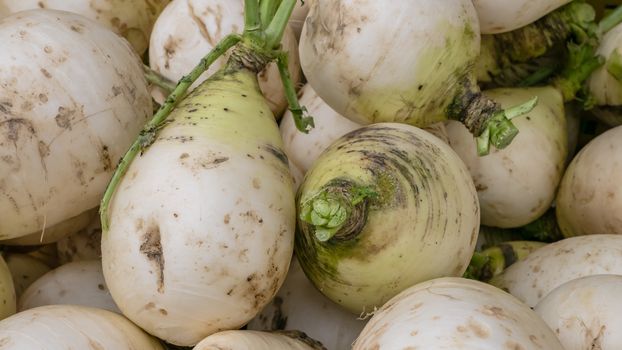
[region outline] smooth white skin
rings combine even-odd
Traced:
[[[168,118],[173,121],[158,133],[158,138],[143,155],[133,161],[112,199],[110,210],[110,229],[102,234],[102,257],[106,282],[116,303],[125,315],[150,333],[176,345],[192,346],[207,336],[221,330],[239,328],[255,316],[274,296],[285,278],[292,254],[295,222],[295,207],[293,185],[287,164],[274,154],[283,149],[276,123],[249,72],[240,72],[235,77],[223,79],[194,91],[202,97],[193,96],[181,102]],[[199,119],[200,112],[186,113],[191,108],[207,113],[207,120]],[[184,117],[194,117],[197,126]]]
[[[305,275],[296,258],[292,262],[286,279],[277,296],[259,315],[249,322],[248,330],[276,330],[274,322],[275,318],[286,320],[284,330],[300,330],[312,338],[320,342],[328,349],[349,349],[365,325],[366,321],[343,309],[319,292]]]
[[[214,334],[206,338],[196,345],[192,350],[217,350],[221,349],[234,350],[245,350],[249,349],[258,350],[318,350],[301,341],[293,339],[288,336],[280,334],[247,330],[231,330]]]
[[[242,32],[244,27],[244,19],[243,15],[244,5],[242,0],[173,0],[164,10],[155,23],[151,36],[149,50],[150,67],[173,81],[177,81],[193,69],[202,58],[222,39],[229,34]],[[280,116],[288,105],[276,63],[272,62],[268,67],[258,74],[260,86],[275,116]],[[301,78],[301,73],[297,47],[298,43],[291,28],[287,27],[281,42],[283,49],[288,52],[288,68],[294,86],[298,84]],[[193,86],[197,85],[225,64],[227,54],[215,62]]]
[[[376,311],[362,332],[354,345],[353,350],[432,349],[497,350],[499,349],[564,350],[555,335],[544,322],[528,307],[512,296],[496,288],[481,282],[459,278],[439,278],[413,286],[396,296]]]
[[[507,291],[531,307],[533,307],[551,291],[562,284],[577,278],[600,274],[611,274],[622,275],[622,235],[589,235],[568,238],[547,245],[534,251],[523,260],[517,262],[510,266],[501,274],[493,278],[490,283]]]
[[[532,23],[556,9],[570,2],[572,0],[472,0],[477,12],[480,23],[480,29],[482,34],[493,34],[511,31]]]
[[[534,310],[549,326],[557,335],[565,350],[583,350],[587,349],[614,350],[622,348],[622,315],[620,311],[622,307],[622,275],[595,275],[576,279],[561,285],[552,291],[542,300],[537,304]]]
[[[611,105],[616,106],[622,104],[622,84],[612,75],[608,72],[605,64],[593,72],[587,82],[591,94],[598,105]],[[608,60],[615,50],[618,54],[622,54],[622,24],[619,24],[604,35],[601,39],[597,54]]]
[[[340,115],[328,106],[315,92],[309,84],[305,84],[299,92],[299,101],[301,105],[306,107],[309,113],[314,119],[315,127],[306,134],[301,132],[296,127],[292,115],[290,111],[286,111],[280,124],[281,137],[283,138],[284,146],[289,159],[297,165],[304,174],[312,165],[321,153],[334,141],[345,134],[362,126]]]
[[[76,14],[50,10],[32,10],[20,12],[0,20],[0,106],[0,203],[0,239],[15,238],[43,230],[97,206],[118,160],[124,153],[152,112],[152,106],[140,60],[127,42],[103,26]]]
[[[73,12],[100,23],[116,33],[126,38],[132,45],[137,53],[141,54],[145,52],[148,46],[150,33],[156,18],[170,0],[92,0],[88,1],[80,0],[0,0],[0,19],[2,15],[2,7],[4,7],[7,14],[25,10],[44,8]]]
[[[622,177],[622,125],[609,130],[598,136],[581,149],[569,165],[561,182],[556,201],[556,213],[558,224],[565,237],[592,234],[622,234],[622,187],[619,182]]]
[[[37,349],[42,350],[89,349],[129,349],[152,350],[164,350],[162,346],[158,340],[150,336],[121,315],[105,310],[83,306],[69,305],[51,305],[23,311],[9,318],[0,321],[0,338],[3,342],[3,350]]]
[[[99,216],[97,216],[88,226],[83,229],[60,240],[56,244],[60,263],[63,264],[74,261],[101,259],[101,238],[102,234]]]
[[[33,257],[26,254],[12,253],[7,253],[3,255],[12,276],[17,299],[22,294],[25,289],[39,278],[51,270],[51,268],[41,261]]]
[[[112,298],[107,288],[103,277],[101,260],[89,260],[73,262],[62,265],[40,277],[23,292],[18,301],[18,310],[20,311],[46,305],[67,304],[88,306],[108,310],[117,313],[121,313]]]
[[[361,124],[380,122],[403,122],[422,127],[445,119],[445,109],[455,96],[459,84],[464,83],[464,75],[456,72],[467,72],[479,54],[480,37],[477,16],[470,0],[429,1],[425,0],[390,1],[317,0],[312,5],[304,25],[299,46],[301,65],[305,76],[318,95],[339,114]]]
[[[526,225],[539,217],[549,209],[555,196],[558,185],[562,177],[567,156],[567,129],[562,96],[556,89],[549,87],[542,88],[489,90],[484,93],[506,108],[528,100],[534,96],[539,96],[538,104],[531,112],[513,120],[514,125],[519,129],[519,133],[508,147],[502,150],[492,149],[489,155],[479,157],[476,152],[476,144],[472,134],[461,123],[449,120],[446,124],[451,146],[468,167],[476,187],[480,203],[482,224],[495,227],[510,228]]]
[[[0,320],[12,315],[16,313],[16,296],[14,284],[12,275],[10,270],[3,257],[0,257]]]
[[[63,221],[57,224],[24,236],[0,241],[0,244],[15,246],[28,246],[49,244],[57,242],[72,234],[78,232],[88,226],[92,221],[98,217],[98,208],[96,207],[69,219]]]

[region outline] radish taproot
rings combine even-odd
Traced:
[[[477,240],[480,217],[476,191],[468,171],[455,152],[440,139],[416,127],[399,123],[378,123],[360,128],[341,137],[323,153],[306,175],[297,197],[298,226],[299,232],[296,236],[296,253],[304,272],[322,293],[355,314],[370,312],[404,289],[418,282],[437,277],[462,275],[468,264]]]
[[[620,296],[622,292],[622,275],[593,275],[572,280],[561,285],[552,291],[535,306],[534,310],[554,331],[563,345],[565,350],[583,350],[587,349],[614,350],[622,348],[622,334],[619,330],[622,322],[622,300]]]
[[[479,56],[480,46],[479,25],[473,4],[468,0],[390,2],[341,0],[313,2],[303,28],[299,46],[302,70],[309,83],[326,103],[343,116],[363,125],[378,122],[398,122],[424,127],[435,122],[451,119],[462,121],[473,135],[478,137],[478,153],[487,154],[491,144],[498,148],[506,147],[518,131],[509,119],[533,107],[535,100],[530,100],[509,111],[504,111],[493,101],[481,95],[472,68]]]
[[[98,22],[129,41],[138,54],[142,55],[147,49],[151,32],[154,22],[169,0],[135,0],[131,1],[119,0],[91,0],[87,2],[82,0],[0,0],[0,8],[4,7],[7,14],[27,10],[40,8],[67,11],[78,14]],[[2,11],[0,11],[0,19],[2,16]]]
[[[598,274],[617,274],[622,275],[622,236],[611,234],[597,234],[567,238],[547,245],[536,250],[530,254],[523,260],[517,262],[510,266],[502,273],[491,279],[489,283],[507,291],[531,307],[533,307],[549,293],[554,289],[564,283],[577,278]]]
[[[559,7],[571,2],[571,0],[555,0],[533,1],[528,0],[510,1],[486,0],[473,0],[474,5],[479,19],[481,33],[486,34],[502,33],[514,30],[527,25],[539,19]]]
[[[503,349],[564,350],[553,332],[531,309],[512,296],[496,288],[481,282],[460,278],[451,277],[436,279],[415,285],[397,295],[375,312],[353,346],[353,350],[434,349]]]
[[[522,117],[513,121],[520,132],[511,144],[505,149],[492,151],[487,157],[479,157],[475,150],[475,142],[466,128],[456,121],[447,121],[447,128],[451,146],[465,163],[469,169],[477,190],[481,211],[481,224],[490,226],[508,228],[523,226],[537,219],[549,209],[555,197],[556,191],[563,174],[567,157],[567,132],[562,95],[553,87],[540,87],[536,88],[509,88],[489,90],[483,93],[498,102],[503,106],[509,106],[535,95],[539,97],[539,103],[533,110]]]
[[[173,0],[157,19],[151,36],[149,50],[149,63],[152,69],[174,81],[178,80],[195,66],[198,61],[222,39],[229,33],[240,33],[244,27],[244,2],[240,0]],[[286,96],[279,77],[279,72],[276,64],[270,64],[258,73],[260,88],[267,100],[271,110],[278,118],[283,113],[287,106]],[[295,86],[300,80],[301,74],[297,48],[298,44],[293,31],[288,26],[282,38],[283,49],[289,53],[288,70]],[[225,65],[227,58],[222,56],[206,73],[211,75],[218,69]],[[204,79],[198,79],[199,83]]]
[[[215,350],[219,349],[238,350],[244,350],[248,349],[259,350],[327,350],[322,344],[310,338],[302,332],[296,331],[266,332],[247,330],[230,330],[217,333],[209,336],[196,345],[192,350]]]
[[[210,52],[190,74],[183,78],[124,156],[102,200],[100,208],[102,228],[102,257],[105,280],[116,303],[125,315],[145,330],[174,345],[189,346],[218,331],[239,328],[249,321],[273,298],[284,279],[292,256],[295,221],[295,195],[277,124],[258,87],[257,74],[271,61],[276,59],[294,114],[301,130],[307,130],[313,120],[304,116],[287,71],[287,54],[278,48],[295,0],[269,1],[260,7],[256,0],[245,0],[245,34],[228,36]],[[179,101],[196,79],[219,57],[232,48],[232,52],[226,65]]]
[[[152,111],[152,106],[140,59],[125,40],[101,25],[76,14],[60,11],[39,9],[19,12],[0,20],[0,39],[4,48],[0,51],[0,166],[0,209],[2,216],[0,223],[0,239],[14,238],[38,232],[96,207],[120,157],[136,136]]]
[[[619,183],[622,178],[622,126],[618,126],[598,136],[585,146],[581,150],[572,161],[564,174],[556,199],[556,209],[557,219],[561,230],[565,237],[592,234],[622,234],[622,188]]]
[[[352,344],[367,322],[347,311],[331,301],[319,292],[305,275],[296,258],[294,258],[290,266],[286,280],[271,303],[265,308],[247,325],[247,329],[264,331],[285,330],[300,330],[312,338],[320,342],[328,349],[333,350],[350,348]]]
[[[49,305],[23,311],[8,318],[0,321],[0,338],[2,342],[3,350],[37,349],[42,350],[73,349],[123,349],[164,350],[162,344],[121,315],[105,310],[89,307],[73,305]]]
[[[114,312],[121,313],[115,304],[107,288],[103,277],[101,260],[85,260],[65,264],[51,271],[40,277],[25,290],[18,299],[17,308],[20,311],[46,305],[67,304],[89,306]]]

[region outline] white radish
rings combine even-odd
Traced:
[[[286,330],[299,330],[322,343],[327,349],[336,350],[349,348],[363,328],[367,322],[343,309],[320,293],[306,277],[296,258],[292,262],[285,282],[271,303],[247,325],[249,330],[255,330],[268,331],[285,329]]]
[[[78,232],[84,229],[94,220],[98,218],[98,212],[97,207],[92,209],[85,211],[78,215],[51,226],[43,228],[33,233],[19,237],[0,241],[0,244],[15,246],[25,246],[42,245],[54,243],[70,235]]]
[[[598,136],[587,144],[574,158],[564,174],[556,199],[556,213],[558,224],[565,237],[592,234],[622,234],[622,188],[620,184],[622,177],[622,126],[618,126]]]
[[[480,31],[484,34],[493,34],[511,31],[532,23],[552,11],[571,1],[572,0],[504,0],[472,0],[477,12],[480,24]]]
[[[152,110],[151,101],[143,74],[141,61],[126,41],[103,26],[81,16],[67,12],[40,9],[19,12],[0,20],[0,39],[4,48],[0,51],[0,199],[0,239],[14,238],[37,232],[71,218],[97,206],[118,160],[136,136]]]
[[[549,326],[557,335],[565,350],[582,350],[587,349],[614,350],[622,348],[622,313],[622,300],[620,296],[622,292],[622,275],[594,275],[573,280],[563,284],[552,291],[535,306],[534,310]]]
[[[60,263],[63,264],[74,261],[97,259],[101,259],[101,225],[99,217],[98,217],[83,229],[60,240],[56,244]]]
[[[50,267],[41,261],[27,254],[11,253],[7,253],[3,255],[7,265],[11,273],[14,285],[16,296],[18,299],[25,289],[39,278],[51,270]]]
[[[334,141],[345,134],[362,126],[338,114],[332,109],[318,96],[310,85],[306,84],[299,92],[299,100],[301,104],[305,106],[309,113],[314,119],[315,127],[307,133],[301,133],[296,127],[290,111],[286,111],[280,124],[280,131],[284,142],[285,152],[290,160],[297,165],[304,174],[312,165],[320,154]]]
[[[507,291],[531,307],[533,307],[553,290],[562,284],[577,278],[599,274],[611,274],[622,275],[622,235],[602,235],[598,234],[568,238],[547,245],[534,251],[523,260],[517,262],[510,266],[502,273],[493,278],[490,283]]]
[[[458,278],[440,278],[416,285],[400,293],[376,311],[353,346],[353,350],[434,349],[492,349],[564,350],[552,330],[528,307],[512,296],[482,282]]]
[[[101,260],[86,260],[67,263],[43,275],[33,283],[23,292],[18,301],[18,310],[20,311],[46,305],[67,304],[88,306],[120,313],[107,288],[103,277]]]
[[[194,67],[201,58],[229,33],[241,33],[244,26],[244,2],[240,0],[172,0],[159,17],[154,26],[150,41],[149,54],[149,63],[152,69],[172,80],[177,81]],[[258,74],[261,90],[275,116],[280,116],[286,108],[287,103],[276,64],[271,64]],[[300,80],[301,74],[297,48],[298,44],[294,34],[288,26],[281,42],[283,49],[289,53],[289,70],[293,83],[297,84]],[[205,77],[209,76],[224,65],[227,59],[224,55],[206,72]],[[204,79],[198,80],[195,86]]]
[[[131,1],[119,0],[92,0],[88,1],[78,0],[0,0],[0,19],[3,12],[12,13],[20,11],[41,8],[67,11],[79,14],[100,23],[116,33],[126,38],[132,45],[138,54],[143,54],[147,48],[152,27],[157,17],[170,0],[135,0]]]
[[[477,240],[480,218],[476,192],[470,174],[456,153],[440,139],[416,127],[399,123],[378,123],[359,128],[345,135],[332,144],[318,159],[306,175],[297,195],[298,227],[296,238],[296,254],[305,273],[317,288],[330,299],[357,315],[374,310],[395,295],[416,283],[443,276],[461,276],[467,268]]]
[[[73,349],[129,349],[152,350],[165,350],[160,342],[146,333],[121,315],[106,310],[76,305],[50,305],[26,310],[0,321],[0,339],[3,350],[18,350],[27,349],[50,350]]]
[[[484,157],[479,157],[476,152],[475,141],[466,128],[460,122],[450,121],[446,123],[451,146],[465,163],[470,171],[477,190],[481,211],[481,224],[490,226],[508,228],[523,226],[537,219],[549,209],[553,201],[564,170],[567,157],[567,130],[562,97],[558,91],[551,87],[521,89],[517,88],[489,90],[484,93],[505,106],[509,106],[535,95],[539,97],[539,103],[531,112],[512,121],[520,131],[510,146],[501,150],[496,150]]]
[[[207,337],[195,346],[192,350],[217,350],[221,349],[234,350],[245,350],[249,349],[258,350],[327,350],[320,343],[310,338],[303,333],[295,331],[279,332],[266,332],[247,330],[231,330],[217,333]]]

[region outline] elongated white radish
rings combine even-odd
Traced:
[[[106,310],[76,305],[50,305],[23,311],[9,318],[0,321],[0,338],[3,342],[3,350],[37,349],[42,350],[73,349],[122,349],[165,350],[160,342],[146,333],[121,315]]]
[[[484,157],[479,157],[476,152],[475,142],[469,132],[461,123],[454,121],[447,122],[447,128],[451,146],[465,163],[470,171],[477,190],[481,211],[481,223],[485,225],[506,228],[523,226],[535,220],[546,212],[551,206],[564,171],[567,154],[567,132],[562,95],[552,87],[522,89],[518,88],[490,90],[483,92],[506,107],[534,95],[539,97],[539,104],[530,112],[524,116],[515,119],[514,123],[520,132],[509,147],[501,150],[496,150]]]
[[[20,12],[0,20],[0,40],[4,43],[0,54],[0,197],[0,210],[3,214],[0,224],[0,239],[9,239],[41,231],[46,227],[52,226],[97,206],[119,158],[136,136],[152,109],[151,103],[140,60],[125,40],[101,25],[78,15],[66,12],[40,9]]]
[[[622,126],[618,126],[598,136],[585,146],[574,158],[564,174],[556,199],[556,213],[560,229],[566,237],[590,234],[622,234],[622,188],[619,184],[622,177]]]
[[[330,146],[320,157],[306,175],[297,197],[299,233],[296,237],[296,254],[307,276],[324,295],[357,315],[374,310],[399,292],[416,283],[442,276],[461,276],[466,269],[477,241],[480,217],[476,192],[468,170],[453,150],[440,139],[416,127],[398,123],[378,123],[360,128],[345,135]]]
[[[622,293],[622,275],[594,275],[576,279],[565,283],[552,291],[534,307],[534,311],[554,330],[565,350],[578,350],[591,349],[610,350],[619,349],[622,345],[622,335],[619,331],[622,323],[622,316],[620,312],[622,308],[622,301],[619,297]]]
[[[25,10],[41,8],[67,11],[79,14],[100,23],[116,33],[124,37],[130,42],[137,53],[142,55],[147,49],[151,30],[156,19],[170,0],[135,0],[131,1],[119,0],[91,0],[87,2],[80,0],[0,0],[0,9],[3,5],[7,14]],[[0,19],[2,16],[2,11],[0,11]]]
[[[282,332],[265,332],[245,330],[232,330],[230,331],[225,331],[211,335],[203,340],[192,349],[195,350],[214,350],[218,349],[241,350],[251,349],[256,350],[327,350],[320,343],[310,338],[303,333],[294,331]]]
[[[12,277],[15,290],[16,299],[22,294],[25,289],[39,278],[51,270],[50,267],[41,261],[27,254],[13,253],[7,253],[3,255]]]
[[[299,92],[299,102],[306,107],[309,113],[314,119],[315,127],[307,133],[301,133],[296,127],[290,111],[286,111],[280,124],[280,130],[283,140],[286,153],[289,159],[299,166],[303,174],[307,172],[320,154],[334,141],[345,134],[362,126],[338,114],[332,109],[318,96],[310,85],[306,84]]]
[[[564,283],[577,278],[599,274],[617,274],[622,275],[622,236],[616,235],[597,234],[593,235],[573,237],[549,244],[535,251],[522,260],[513,264],[501,274],[493,278],[490,283],[507,291],[531,307],[533,307],[549,293],[554,289]]]
[[[353,350],[433,349],[519,349],[542,350],[564,350],[553,332],[535,312],[512,296],[484,283],[460,278],[440,278],[416,285],[399,294],[376,311],[355,343]]]
[[[477,12],[480,24],[480,31],[484,34],[490,34],[506,32],[525,26],[535,21],[572,0],[517,0],[504,1],[494,0],[472,0]]]
[[[101,260],[86,260],[67,263],[43,275],[28,287],[18,299],[18,310],[20,311],[46,305],[52,305],[65,304],[89,306],[114,312],[121,313],[115,304],[106,286],[102,272]]]
[[[149,50],[149,63],[151,68],[174,81],[178,80],[195,66],[198,61],[229,33],[241,33],[244,26],[244,4],[242,0],[173,0],[164,10],[156,22],[151,36]],[[280,116],[287,106],[287,102],[276,65],[271,64],[259,74],[259,81],[261,89],[272,111],[276,116]],[[288,27],[282,41],[283,49],[289,53],[289,71],[295,85],[300,81],[301,74],[297,48],[298,44],[293,31]],[[226,63],[226,57],[223,57],[207,71],[206,76],[212,74]]]
[[[299,330],[321,343],[328,349],[346,349],[350,347],[367,322],[343,309],[320,293],[313,285],[305,275],[296,258],[292,262],[285,282],[271,303],[246,326],[250,330],[270,331],[275,330]]]

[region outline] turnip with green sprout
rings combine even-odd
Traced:
[[[508,267],[518,261],[522,260],[535,250],[546,245],[544,242],[530,241],[507,241],[489,247],[481,251],[475,251],[469,265],[463,277],[482,281],[486,282],[495,276],[501,273]]]
[[[299,232],[296,236],[296,254],[305,273],[319,290],[330,299],[356,314],[372,311],[404,289],[416,283],[441,276],[461,276],[467,267],[477,240],[479,224],[479,207],[474,185],[468,171],[455,152],[440,139],[416,127],[399,123],[378,123],[360,128],[345,135],[332,144],[318,159],[306,175],[297,197],[298,224]]]
[[[537,88],[511,88],[488,90],[483,93],[507,107],[532,96],[538,96],[540,102],[533,110],[522,117],[515,119],[514,123],[520,132],[511,144],[505,149],[492,151],[487,157],[479,157],[475,150],[475,142],[466,128],[460,123],[453,121],[446,122],[451,147],[455,150],[467,166],[471,174],[477,190],[481,209],[481,224],[504,228],[511,228],[526,225],[544,214],[551,206],[564,170],[567,157],[567,130],[562,95],[553,87],[539,87]]]
[[[105,280],[115,302],[124,315],[148,332],[174,345],[191,346],[217,331],[240,328],[250,320],[272,299],[283,282],[292,256],[295,221],[295,199],[292,181],[277,124],[258,86],[257,75],[269,62],[276,60],[298,127],[305,132],[311,125],[312,119],[303,116],[287,68],[287,54],[280,50],[280,42],[296,0],[270,1],[245,0],[245,29],[242,35],[231,34],[216,46],[191,73],[183,78],[122,159],[100,205],[102,229],[102,258]],[[230,49],[230,57],[226,65],[185,96],[186,91],[211,64]]]
[[[157,19],[150,39],[149,56],[149,63],[152,69],[174,81],[178,80],[195,66],[198,61],[222,39],[229,33],[241,33],[244,27],[244,0],[173,0]],[[267,100],[272,111],[276,116],[280,117],[287,107],[287,100],[281,83],[277,66],[272,62],[258,73],[260,88]],[[297,85],[300,80],[301,74],[297,48],[298,44],[294,32],[288,26],[283,35],[282,40],[283,50],[289,52],[288,68],[293,84]],[[206,73],[211,75],[226,64],[227,58],[224,54]],[[300,5],[299,0],[295,6]],[[204,79],[200,78],[197,83]]]
[[[480,53],[479,23],[472,2],[468,0],[429,1],[421,0],[392,2],[341,0],[313,2],[303,28],[299,47],[302,69],[309,83],[323,100],[339,114],[360,124],[383,122],[398,122],[424,127],[436,122],[452,119],[461,121],[478,140],[478,152],[485,155],[493,144],[497,149],[506,147],[518,131],[510,121],[516,111],[504,111],[498,104],[482,95],[476,83],[473,67]],[[518,111],[530,110],[535,100],[520,101]]]
[[[153,109],[140,59],[126,41],[105,27],[82,16],[68,12],[38,9],[20,12],[0,19],[0,88],[0,213],[0,239],[16,238],[30,234],[45,233],[45,228],[61,223],[97,206],[119,159],[140,130]]]
[[[527,306],[512,296],[496,288],[481,282],[460,278],[439,278],[416,285],[400,293],[376,311],[363,330],[354,345],[352,350],[368,350],[421,349],[425,350],[440,349],[470,350],[475,349],[498,349],[560,350],[564,349],[553,332],[539,316]]]

